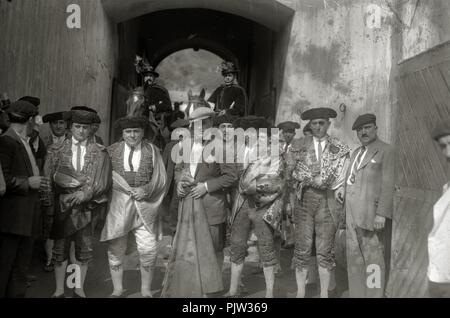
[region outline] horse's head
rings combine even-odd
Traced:
[[[126,102],[127,108],[127,115],[128,117],[135,116],[143,116],[143,115],[145,111],[146,104],[146,100],[143,87],[138,87],[131,91],[131,92]]]
[[[193,95],[192,90],[189,90],[188,95],[188,104],[185,111],[187,116],[189,117],[194,110],[200,107],[210,107],[205,98],[206,93],[205,89],[202,89],[200,95]]]

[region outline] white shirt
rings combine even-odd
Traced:
[[[313,139],[315,151],[316,157],[318,161],[319,159],[319,139],[318,139],[314,137]],[[320,141],[322,148],[322,155],[325,148],[327,141],[326,137],[321,141]]]
[[[203,144],[198,142],[194,142],[192,146],[191,154],[190,159],[190,168],[191,176],[194,177],[195,177],[195,173],[197,168],[197,164],[201,161],[201,159],[203,152]]]
[[[141,156],[141,143],[135,147],[134,152],[132,158],[133,172],[137,172],[140,166]],[[128,172],[132,171],[130,166],[129,165],[129,156],[131,149],[125,142],[124,153],[124,169],[127,173]]]
[[[360,169],[362,163],[367,153],[368,148],[366,145],[364,153],[362,155],[359,163],[357,167],[354,166],[356,166],[356,162],[363,149],[361,148],[357,155],[356,156],[353,163],[352,164],[349,177],[347,180],[347,184],[349,185],[353,185],[352,181],[351,180],[351,176],[354,174],[356,174],[356,171]]]
[[[433,227],[428,237],[428,253],[429,257],[428,274],[427,274],[430,281],[438,283],[450,283],[450,191],[447,185],[443,188],[444,192],[440,199],[435,204],[433,208]]]
[[[84,166],[84,159],[86,154],[86,150],[87,140],[84,141],[80,143],[81,142],[77,141],[73,136],[72,138],[72,148],[71,146],[72,154],[72,164],[75,170],[77,169],[77,157],[78,145],[79,143],[81,147],[80,164],[80,169],[82,170]]]

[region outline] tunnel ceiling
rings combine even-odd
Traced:
[[[188,48],[203,49],[210,51],[225,59],[236,62],[246,60],[248,52],[249,46],[252,42],[252,34],[255,22],[233,15],[211,10],[199,9],[184,9],[180,10],[171,10],[161,11],[140,17],[140,38],[145,47],[146,56],[155,67],[167,56],[177,51]],[[164,33],[160,32],[161,25],[164,25]]]
[[[265,26],[273,30],[278,31],[290,18],[293,15],[294,11],[275,0],[202,0],[192,0],[188,1],[182,0],[129,0],[125,1],[121,0],[102,0],[104,8],[110,17],[117,23],[126,21],[146,14],[164,10],[179,9],[208,9],[228,13],[249,19]]]

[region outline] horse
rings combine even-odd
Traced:
[[[201,89],[200,95],[193,95],[192,90],[189,90],[188,95],[188,104],[185,110],[186,117],[189,118],[194,110],[200,107],[206,107],[210,108],[210,106],[206,100],[204,99],[206,93],[205,89]]]
[[[165,141],[162,135],[161,129],[165,125],[160,121],[165,119],[163,117],[158,121],[155,117],[153,111],[150,110],[150,106],[148,101],[145,95],[143,87],[137,87],[130,92],[128,97],[126,101],[127,110],[126,117],[146,117],[148,120],[148,124],[145,130],[145,138],[161,149],[163,149],[165,145]]]
[[[131,91],[126,101],[127,110],[126,112],[126,116],[129,117],[143,117],[141,116],[147,117],[148,105],[144,92],[144,88],[142,87],[137,87]]]

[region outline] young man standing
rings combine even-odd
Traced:
[[[47,114],[43,117],[43,123],[48,123],[50,128],[50,133],[45,137],[43,139],[45,146],[47,149],[52,145],[56,146],[61,146],[67,137],[67,123],[63,118],[64,112],[57,112],[53,113]],[[54,243],[54,241],[49,238],[52,225],[53,221],[53,209],[49,206],[47,206],[47,200],[42,200],[43,216],[43,231],[44,247],[47,257],[44,267],[45,272],[52,272],[54,268],[54,263],[52,258],[52,254]]]
[[[167,179],[166,172],[159,149],[147,141],[143,140],[145,127],[148,122],[146,118],[138,117],[127,117],[120,119],[117,123],[123,133],[123,141],[114,144],[108,148],[112,163],[113,192],[101,238],[101,241],[108,241],[108,256],[111,275],[114,287],[111,298],[120,298],[124,292],[122,283],[123,275],[123,263],[126,251],[129,234],[133,232],[140,258],[141,276],[141,296],[148,298],[152,298],[151,286],[157,254],[157,246],[158,212],[166,192],[166,185]]]
[[[337,118],[337,113],[329,108],[315,108],[304,112],[301,117],[311,122],[312,137],[306,137],[299,152],[298,161],[293,172],[297,200],[295,207],[296,240],[294,258],[298,291],[296,296],[302,299],[305,295],[305,286],[311,257],[313,240],[315,234],[317,260],[318,264],[322,298],[328,298],[328,289],[330,284],[331,274],[335,267],[335,258],[333,253],[335,235],[338,223],[337,213],[338,209],[335,198],[335,190],[342,186],[344,179],[350,151],[349,147],[339,140],[328,135],[328,130],[331,124],[330,118]]]
[[[111,186],[111,162],[105,148],[92,141],[91,137],[91,126],[95,119],[95,114],[85,110],[73,110],[68,113],[68,120],[71,124],[70,130],[72,137],[64,141],[62,145],[50,147],[44,169],[45,175],[51,178],[53,195],[54,222],[50,238],[55,240],[54,249],[56,289],[53,298],[64,298],[64,289],[66,269],[68,261],[71,241],[75,242],[76,265],[80,267],[81,279],[81,285],[74,289],[74,297],[86,298],[83,287],[89,263],[92,259],[93,254],[92,229],[92,214],[99,204],[106,202],[108,192]]]

